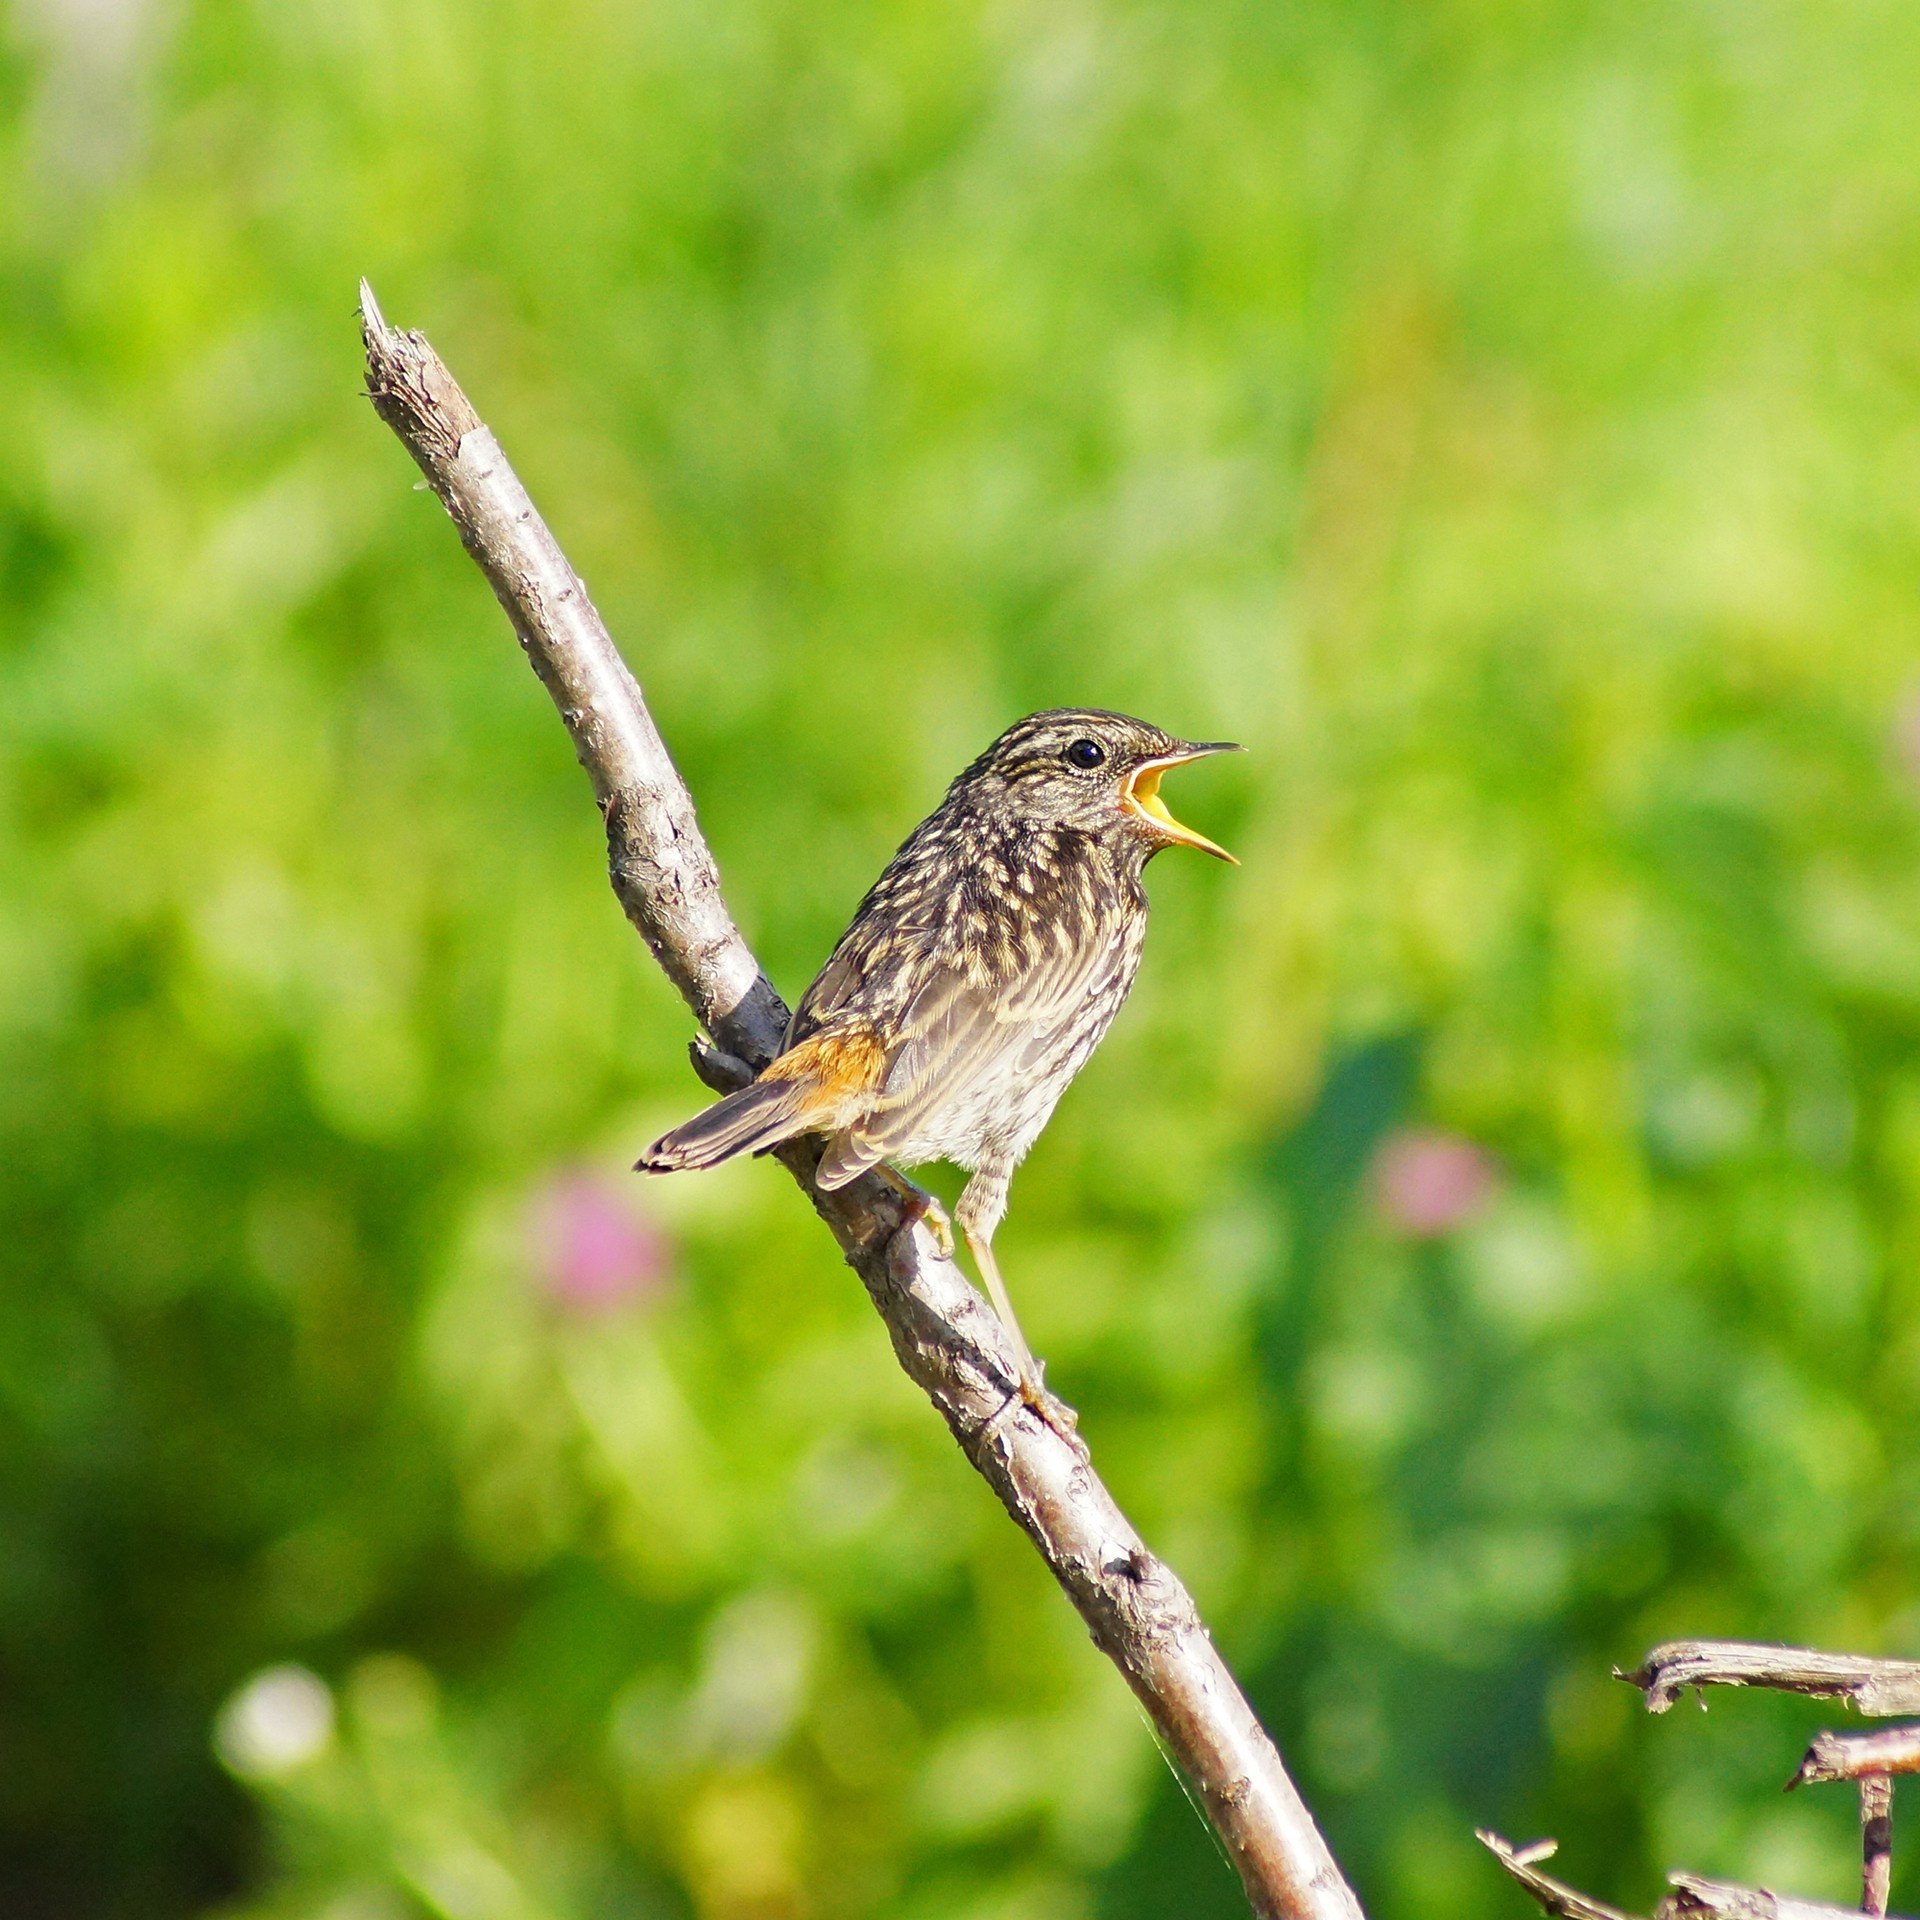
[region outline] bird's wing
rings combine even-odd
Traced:
[[[784,1046],[790,1048],[799,1040],[820,1027],[856,993],[862,977],[860,955],[849,950],[851,942],[844,939],[797,1004],[790,1019]]]
[[[1051,1039],[1083,1003],[1114,951],[1108,943],[1079,939],[1063,920],[1022,951],[1002,953],[997,971],[976,959],[969,965],[956,955],[931,961],[926,979],[913,993],[891,1036],[887,1069],[865,1118],[839,1136],[821,1167],[820,1185],[838,1186],[929,1132],[929,1123],[988,1078],[1015,1077],[1044,1068]]]

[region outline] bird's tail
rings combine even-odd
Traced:
[[[745,1151],[761,1152],[817,1125],[821,1088],[814,1080],[764,1077],[751,1085],[727,1096],[653,1143],[636,1163],[636,1170],[653,1173],[708,1168]]]

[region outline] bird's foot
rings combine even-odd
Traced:
[[[715,1091],[724,1094],[739,1090],[752,1083],[756,1076],[754,1067],[739,1057],[715,1044],[703,1035],[696,1035],[689,1043],[689,1055],[696,1075]]]
[[[1051,1430],[1084,1458],[1089,1457],[1086,1445],[1077,1433],[1078,1413],[1044,1385],[1044,1362],[1032,1358],[1019,1377],[1019,1396],[1023,1404],[1031,1408]]]
[[[946,1211],[930,1196],[925,1196],[918,1217],[923,1218],[928,1226],[941,1260],[953,1259],[955,1245],[951,1223]]]
[[[955,1250],[951,1222],[945,1210],[934,1196],[885,1166],[877,1170],[900,1195],[904,1204],[904,1215],[900,1231],[910,1232],[916,1222],[925,1221],[933,1238],[941,1259],[951,1259]]]

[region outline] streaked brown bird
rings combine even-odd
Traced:
[[[809,1133],[827,1136],[816,1182],[830,1191],[875,1168],[906,1192],[950,1252],[951,1234],[938,1205],[887,1166],[945,1159],[972,1173],[954,1213],[1020,1359],[1022,1395],[1036,1407],[1053,1404],[1012,1309],[992,1249],[1013,1173],[1119,1010],[1137,974],[1149,907],[1142,870],[1163,847],[1189,845],[1232,863],[1232,855],[1172,818],[1157,790],[1167,769],[1235,746],[1181,741],[1138,719],[1090,708],[1038,712],[1011,727],[953,782],[941,806],[913,832],[862,902],[853,921],[795,1011],[781,1053],[755,1081],[654,1142],[637,1165],[650,1173],[705,1167]]]

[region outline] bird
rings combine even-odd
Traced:
[[[971,1174],[953,1212],[1018,1360],[1020,1397],[1051,1419],[1069,1412],[1052,1396],[1017,1320],[993,1250],[1013,1174],[1118,1013],[1138,973],[1149,911],[1143,869],[1160,850],[1184,845],[1237,865],[1231,853],[1174,819],[1158,791],[1163,774],[1182,764],[1239,748],[1237,742],[1189,742],[1124,713],[1062,707],[1031,714],[1012,725],[954,779],[937,809],[912,832],[861,902],[851,923],[793,1012],[781,1050],[755,1080],[654,1141],[635,1166],[650,1174],[711,1167],[742,1153],[762,1154],[802,1134],[825,1137],[815,1184],[829,1192],[874,1169],[908,1199],[910,1220],[925,1217],[944,1256],[954,1249],[950,1221],[934,1199],[895,1170],[944,1159]]]

